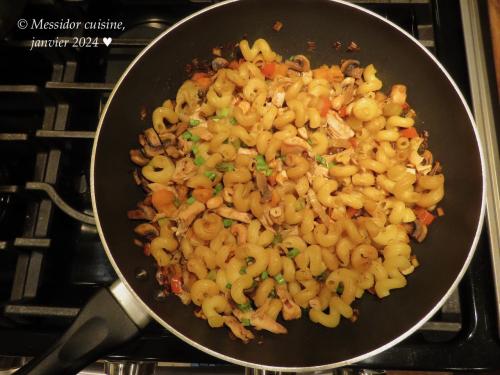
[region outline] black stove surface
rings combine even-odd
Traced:
[[[92,221],[89,185],[89,170],[92,142],[100,113],[115,83],[131,60],[157,35],[178,20],[209,4],[202,1],[147,1],[119,0],[106,2],[86,0],[47,1],[31,0],[25,8],[22,18],[69,19],[76,20],[107,19],[124,21],[125,31],[90,32],[85,30],[62,30],[24,31],[14,28],[0,43],[0,307],[0,356],[33,356],[41,352],[62,333],[88,298],[100,286],[109,284],[117,278],[106,257]],[[475,257],[459,288],[436,316],[420,330],[395,347],[353,366],[360,368],[394,369],[463,370],[500,368],[500,346],[498,340],[491,270],[490,250],[486,230],[483,230]],[[468,98],[469,88],[458,1],[361,1],[362,5],[390,19],[421,40],[444,64]],[[187,345],[153,322],[139,340],[119,350],[110,357],[194,364],[226,365],[226,364]],[[33,38],[70,38],[74,36],[113,37],[112,45],[93,48],[39,48],[29,51]]]

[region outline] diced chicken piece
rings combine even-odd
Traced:
[[[194,203],[190,205],[184,210],[179,213],[178,218],[179,223],[178,228],[176,234],[179,235],[185,232],[194,220],[198,214],[202,213],[205,209],[205,205],[199,201],[195,201]]]
[[[300,127],[302,128],[298,128],[298,135],[302,138],[306,140],[308,139],[308,135],[307,130],[305,127]]]
[[[313,211],[318,215],[320,219],[323,223],[324,224],[328,226],[329,225],[331,221],[330,217],[326,214],[325,208],[320,204],[315,193],[312,189],[309,189],[307,195],[312,207]]]
[[[276,175],[276,181],[279,185],[283,186],[286,181],[288,180],[288,176],[286,170],[282,170],[281,172]]]
[[[282,312],[284,320],[288,320],[299,319],[301,316],[301,309],[293,300],[285,285],[279,285],[276,289],[277,294],[281,301],[283,305]]]
[[[177,161],[174,173],[171,180],[178,184],[183,184],[187,180],[195,175],[197,171],[197,168],[192,159],[188,157],[186,157]]]
[[[221,194],[224,201],[227,202],[231,203],[233,202],[233,198],[232,197],[234,193],[234,190],[230,187],[225,187],[222,192],[222,194]]]
[[[224,324],[230,328],[232,332],[237,338],[241,339],[244,343],[248,343],[250,340],[254,338],[254,336],[252,332],[244,328],[244,327],[235,317],[231,316],[223,316]]]
[[[329,171],[327,167],[315,163],[314,165],[313,163],[313,176],[317,176],[328,177],[328,173]]]
[[[285,90],[284,92],[283,88],[278,88],[274,93],[271,101],[275,106],[279,108],[283,106],[285,99]]]
[[[238,310],[233,311],[233,313],[237,318],[241,320],[246,318],[249,319],[252,326],[254,326],[258,331],[263,329],[276,334],[287,334],[287,329],[283,326],[267,315],[266,315],[265,311],[269,308],[267,303],[257,310],[249,314],[247,318],[245,314]]]
[[[250,223],[252,217],[250,214],[241,212],[234,209],[226,206],[223,206],[216,209],[215,212],[221,216],[230,219],[246,223]]]
[[[341,139],[348,139],[354,136],[354,132],[349,126],[345,124],[343,120],[337,113],[333,111],[329,111],[327,115],[327,125],[328,125],[327,129],[332,138]]]

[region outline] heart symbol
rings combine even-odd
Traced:
[[[110,37],[106,37],[102,39],[104,44],[107,46],[109,46],[111,44],[112,40],[112,38]]]

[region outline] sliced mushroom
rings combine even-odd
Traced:
[[[363,70],[360,66],[360,62],[357,60],[349,59],[344,61],[341,65],[341,69],[342,73],[346,76],[352,77],[357,79],[361,78],[361,77]]]
[[[218,58],[213,59],[211,65],[213,70],[216,72],[221,69],[224,68],[226,68],[228,65],[229,64],[227,60],[221,57],[216,57]]]
[[[163,146],[152,146],[148,144],[145,144],[142,149],[143,152],[147,157],[152,158],[155,156],[160,155],[165,153]]]
[[[133,163],[139,166],[144,166],[148,163],[150,159],[144,156],[140,150],[136,149],[132,149],[129,153],[130,154],[130,158]]]
[[[153,225],[149,223],[142,223],[135,227],[134,232],[139,235],[146,238],[151,239],[155,237],[159,236],[159,232],[157,228]]]
[[[417,219],[414,223],[415,227],[413,232],[411,235],[417,242],[421,243],[426,238],[428,231],[428,230],[427,226],[422,223],[418,220]]]
[[[218,208],[217,208],[215,212],[221,216],[225,218],[231,219],[242,222],[246,223],[250,223],[251,219],[252,218],[250,214],[238,211],[232,208],[226,206],[222,206]]]
[[[254,336],[252,332],[244,328],[244,327],[235,317],[231,316],[223,316],[224,324],[229,327],[234,335],[245,343],[249,342],[250,340],[254,338]]]
[[[157,147],[162,145],[161,141],[156,132],[153,128],[149,128],[144,131],[144,135],[148,144],[154,147]]]
[[[268,202],[271,200],[272,194],[269,188],[267,183],[267,179],[263,173],[261,173],[257,172],[256,174],[255,172],[256,183],[262,197],[261,200],[262,203]]]
[[[296,55],[290,60],[288,60],[284,63],[291,69],[301,72],[309,71],[310,69],[310,63],[308,59],[303,55]]]

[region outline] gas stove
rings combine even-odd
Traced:
[[[89,188],[89,172],[91,149],[100,113],[115,83],[132,59],[156,36],[180,19],[210,4],[211,0],[118,0],[106,2],[94,0],[32,0],[27,3],[18,19],[74,20],[100,20],[123,21],[124,30],[24,30],[15,24],[0,42],[0,371],[18,367],[30,358],[40,353],[62,333],[88,298],[101,286],[110,284],[116,276],[105,254],[94,225]],[[498,264],[498,248],[492,252],[490,242],[498,246],[498,229],[492,219],[483,230],[475,257],[461,284],[439,312],[417,332],[395,347],[346,369],[325,372],[355,372],[361,369],[463,370],[500,369],[499,321],[495,304],[499,273],[491,264]],[[489,57],[490,50],[479,45],[472,32],[487,19],[483,3],[436,0],[362,1],[355,2],[390,19],[419,39],[446,67],[478,114],[487,103],[475,99],[483,92],[469,77],[482,72],[474,70],[474,47]],[[187,345],[155,323],[151,323],[140,338],[86,369],[81,374],[153,374],[179,373],[245,373],[244,369],[221,361]],[[71,41],[81,38],[113,38],[110,46],[30,49],[33,39],[55,39]],[[492,197],[489,209],[496,204]]]

